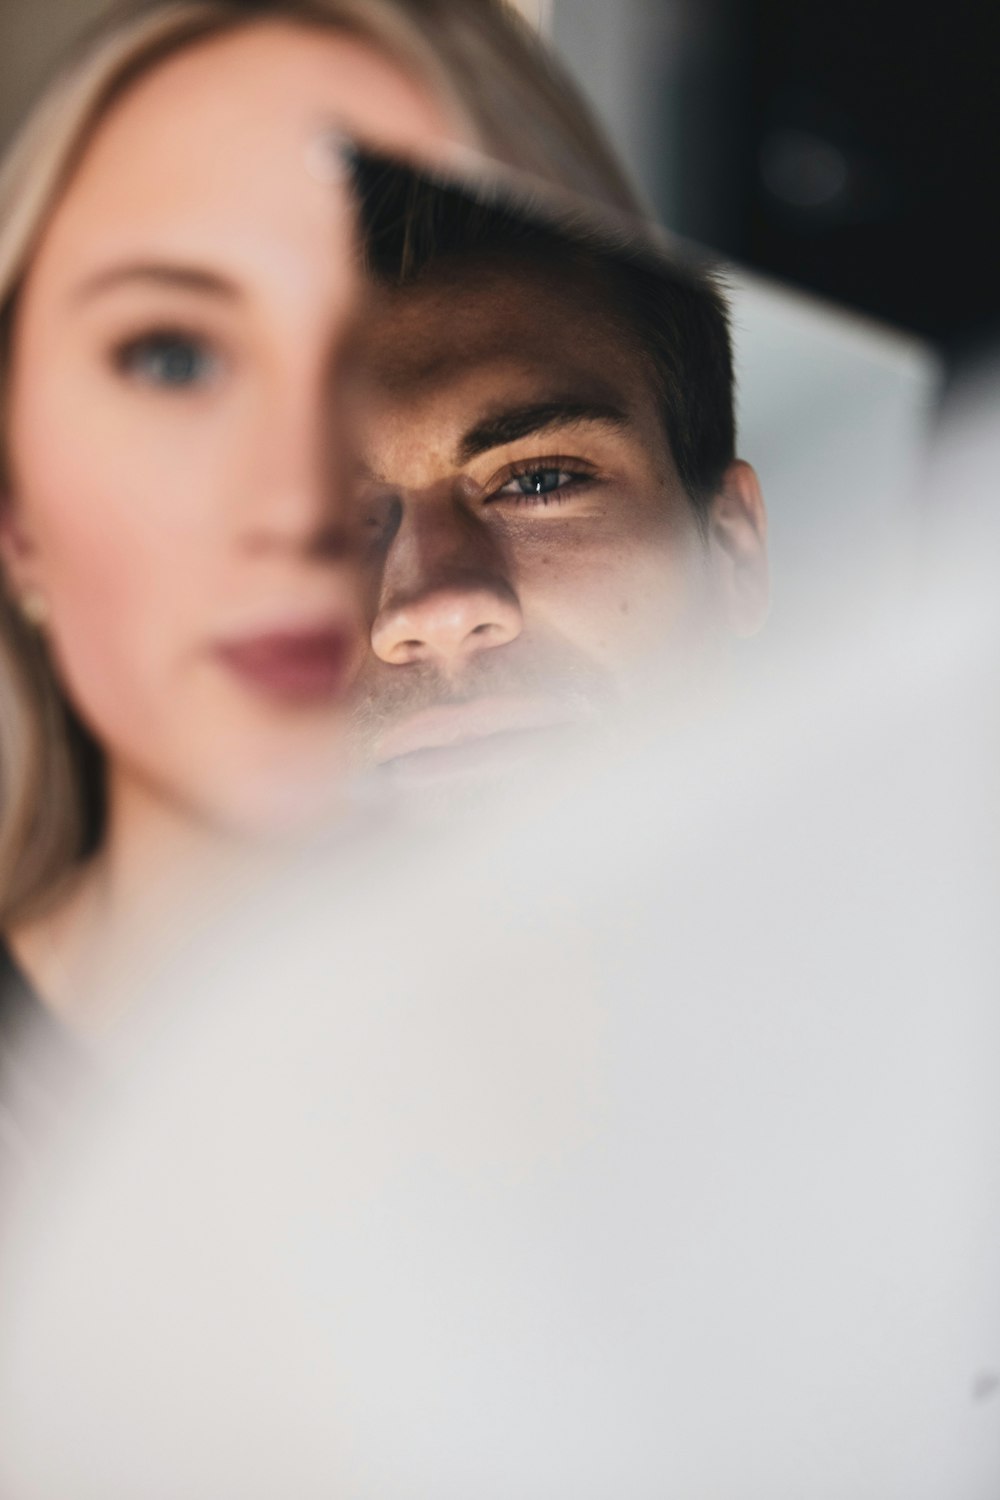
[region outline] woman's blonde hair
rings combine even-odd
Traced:
[[[450,107],[473,144],[504,163],[612,206],[636,212],[635,195],[582,100],[518,15],[500,0],[144,0],[134,0],[109,14],[73,51],[27,119],[0,172],[0,400],[2,404],[17,293],[50,214],[103,115],[124,90],[172,53],[232,29],[259,21],[281,20],[350,32],[372,42]],[[13,601],[0,593],[0,924],[5,925],[43,904],[100,835],[101,754],[61,695],[42,642]],[[7,489],[5,457],[0,446],[0,480]]]

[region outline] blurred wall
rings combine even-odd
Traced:
[[[678,232],[720,247],[728,247],[739,228],[738,206],[727,193],[728,133],[742,48],[742,31],[734,21],[735,0],[558,0],[553,0],[549,33],[565,64],[592,101],[609,135],[630,166],[636,182],[659,219]]]
[[[551,28],[553,0],[511,0],[512,4],[523,16],[544,33],[548,33]]]

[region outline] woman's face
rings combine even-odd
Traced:
[[[332,120],[386,147],[427,147],[455,131],[440,107],[365,42],[270,21],[204,42],[164,62],[120,100],[98,129],[40,244],[19,302],[12,353],[8,439],[11,472],[0,537],[11,589],[40,593],[48,609],[47,638],[66,692],[108,753],[111,777],[227,827],[261,832],[310,819],[335,797],[343,699],[362,644],[354,575],[341,530],[335,384],[353,313],[351,223],[343,193],[316,170],[317,140]]]

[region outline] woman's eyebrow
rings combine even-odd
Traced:
[[[558,400],[506,408],[479,421],[462,436],[457,449],[458,462],[464,463],[487,451],[557,426],[565,426],[583,422],[595,422],[619,428],[631,425],[631,419],[624,409],[608,402],[598,401]]]
[[[198,292],[235,301],[242,296],[241,290],[235,282],[213,271],[199,267],[173,263],[140,261],[109,267],[88,277],[73,290],[72,299],[75,303],[85,302],[108,291],[133,283],[148,284]]]

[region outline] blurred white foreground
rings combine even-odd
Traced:
[[[756,668],[735,705],[683,733],[636,725],[634,739],[482,828],[401,841],[380,835],[315,860],[150,1005],[157,1018],[118,1098],[83,1129],[6,1279],[0,1372],[0,1470],[4,1500],[610,1500],[995,1500],[1000,1491],[1000,798],[1000,610],[979,535],[969,554],[943,560],[922,590],[853,622],[838,642]]]

